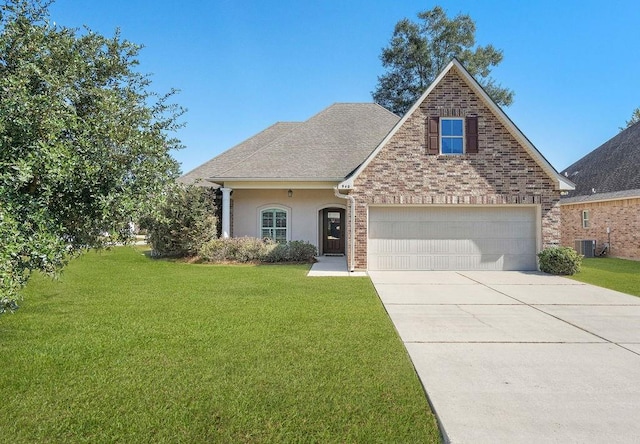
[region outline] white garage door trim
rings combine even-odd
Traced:
[[[372,205],[368,209],[368,270],[537,270],[536,254],[541,244],[540,205],[521,205],[471,206],[465,205],[431,206]]]

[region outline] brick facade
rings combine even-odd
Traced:
[[[609,241],[609,236],[606,230],[610,227],[610,247],[609,256],[640,260],[640,197],[635,198],[594,202],[584,202],[561,205],[562,231],[561,241],[564,246],[575,247],[575,240],[595,239],[597,243],[596,251],[600,250],[604,243]],[[585,210],[589,212],[589,228],[582,228],[582,214]]]
[[[428,205],[538,205],[540,209],[543,247],[560,243],[560,220],[559,193],[551,179],[467,84],[455,69],[451,69],[423,102],[404,123],[355,180],[351,193],[356,203],[355,267],[361,269],[367,269],[367,207],[372,204]],[[426,145],[426,123],[429,116],[478,116],[478,153],[458,155],[428,155]]]

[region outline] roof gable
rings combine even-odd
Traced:
[[[443,70],[427,89],[378,146],[350,177],[338,186],[342,189],[351,189],[357,177],[378,154],[433,91],[451,70],[455,70],[461,78],[482,101],[490,111],[504,126],[525,150],[528,154],[554,182],[558,190],[569,190],[574,188],[572,182],[560,175],[515,125],[496,103],[491,99],[478,83],[457,60],[453,59]]]
[[[563,173],[576,184],[575,191],[569,193],[569,197],[593,195],[604,193],[613,193],[640,189],[640,121],[622,131],[600,146],[564,170]]]

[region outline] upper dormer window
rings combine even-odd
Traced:
[[[471,115],[464,117],[438,117],[434,116],[427,119],[426,143],[427,147],[427,154],[438,155],[454,155],[478,153],[478,116]]]
[[[461,118],[440,118],[440,154],[464,154],[464,133],[463,126],[464,120]]]

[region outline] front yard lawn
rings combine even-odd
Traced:
[[[36,275],[27,288],[22,308],[14,315],[0,317],[0,442],[439,442],[438,430],[413,367],[368,278],[306,278],[307,266],[216,266],[152,260],[134,248],[117,248],[107,252],[91,252],[72,262],[58,282]]]
[[[630,294],[640,297],[640,261],[636,261],[613,258],[583,258],[582,271],[570,277],[576,280]]]

